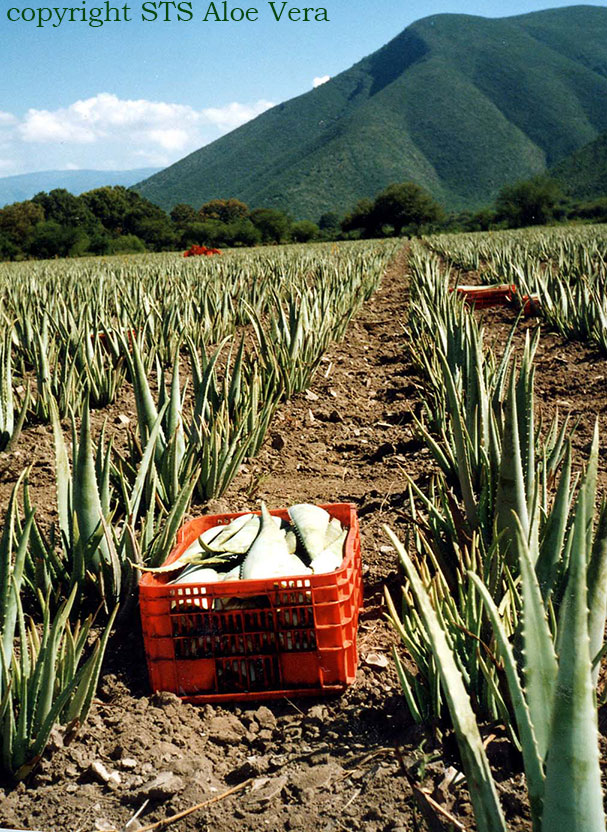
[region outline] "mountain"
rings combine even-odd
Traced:
[[[574,199],[585,200],[590,200],[600,197],[607,197],[607,131],[596,139],[568,156],[552,168],[551,174],[561,185],[566,193]]]
[[[453,14],[431,16],[414,23],[384,47],[316,89],[277,106],[134,187],[137,192],[167,209],[182,201],[196,207],[215,197],[238,197],[253,207],[278,207],[299,218],[317,219],[324,210],[343,212],[363,196],[373,196],[390,182],[412,180],[425,187],[449,209],[471,208],[490,202],[502,185],[541,172],[607,129],[607,9],[593,6],[574,6],[499,19]]]
[[[15,202],[28,200],[41,191],[48,191],[58,188],[63,188],[76,195],[95,188],[111,185],[122,185],[127,187],[139,181],[145,176],[150,176],[158,171],[158,168],[143,168],[139,169],[115,171],[81,170],[70,170],[46,171],[9,176],[0,178],[0,207]]]

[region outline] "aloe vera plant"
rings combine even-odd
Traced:
[[[156,438],[160,429],[160,416],[152,430],[133,483],[128,486],[123,481],[120,489],[113,488],[111,482],[111,445],[106,447],[102,436],[95,453],[91,436],[89,408],[85,405],[79,433],[72,424],[72,466],[56,408],[51,402],[51,415],[54,435],[58,522],[59,536],[53,531],[47,536],[34,524],[26,563],[28,584],[48,592],[68,594],[74,587],[78,587],[76,606],[80,605],[91,590],[102,599],[107,610],[129,595],[134,578],[130,562],[136,560],[134,543],[136,526],[148,471],[152,464]],[[23,503],[26,510],[30,507],[29,491],[25,482]],[[151,522],[149,512],[142,522],[142,526]],[[149,528],[144,536],[147,541],[153,536]]]
[[[18,529],[15,486],[5,519],[0,546],[0,724],[2,728],[0,746],[0,768],[18,780],[28,775],[39,759],[47,743],[51,731],[55,724],[81,723],[86,719],[96,687],[103,657],[116,610],[111,615],[104,632],[86,656],[85,649],[92,622],[92,617],[72,628],[68,620],[77,592],[77,586],[52,618],[48,602],[40,595],[43,617],[40,631],[24,614],[21,595],[28,544],[33,524],[33,512],[29,513],[23,526]]]
[[[12,340],[12,329],[8,329],[2,342],[0,340],[0,451],[9,450],[16,444],[22,429],[29,402],[29,386],[24,400],[18,413],[15,413],[15,407],[13,389],[11,344]]]
[[[524,668],[519,667],[499,610],[481,579],[475,573],[471,576],[492,619],[499,656],[503,659],[522,750],[534,832],[558,832],[564,828],[590,832],[605,832],[605,822],[599,764],[596,702],[593,691],[592,664],[589,648],[585,538],[585,498],[583,492],[578,507],[567,582],[567,596],[559,617],[560,650],[557,658],[548,622],[524,532],[518,524],[517,543],[521,560],[523,606],[522,649]],[[387,535],[397,550],[417,603],[425,633],[432,650],[453,722],[479,831],[488,832],[506,828],[483,748],[476,719],[447,635],[434,608],[431,597],[413,562],[396,536],[386,527]],[[403,681],[401,665],[398,673]]]

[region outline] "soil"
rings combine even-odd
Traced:
[[[395,552],[382,529],[384,523],[403,535],[406,528],[405,472],[423,486],[434,467],[430,455],[412,433],[412,413],[418,410],[420,382],[408,357],[404,332],[407,312],[407,248],[403,249],[390,267],[381,286],[352,323],[343,343],[331,346],[309,390],[280,407],[258,458],[246,462],[227,495],[203,508],[210,513],[256,509],[261,498],[272,508],[299,502],[353,502],[361,522],[365,599],[358,636],[360,663],[355,683],[340,697],[196,706],[182,703],[174,694],[149,692],[141,634],[136,616],[114,634],[109,644],[99,689],[87,722],[69,743],[61,729],[56,730],[40,765],[27,782],[0,788],[0,826],[47,832],[110,830],[134,832],[205,801],[217,801],[163,827],[177,832],[279,829],[324,832],[363,829],[374,832],[475,827],[468,796],[461,783],[455,743],[447,735],[442,745],[413,724],[402,697],[390,653],[399,642],[385,618],[384,587],[397,589],[400,580]],[[580,421],[574,439],[578,459],[588,452],[595,414],[602,414],[607,373],[604,360],[585,347],[544,332],[536,360],[537,412],[547,421],[557,407]],[[52,431],[47,425],[25,429],[14,453],[0,455],[0,500],[3,507],[22,468],[31,464],[32,499],[40,523],[53,523],[54,505]],[[486,743],[509,824],[515,832],[530,829],[520,762],[498,726],[486,726]],[[117,416],[136,417],[127,385],[116,403],[93,418],[97,429],[106,417],[113,432],[124,431]],[[500,351],[515,316],[501,310],[484,313],[488,337]],[[538,326],[532,319],[520,328],[519,349],[524,330]],[[602,438],[601,453],[604,459],[607,447]],[[601,488],[607,483],[603,466]]]

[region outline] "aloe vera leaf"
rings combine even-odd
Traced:
[[[152,543],[148,550],[143,553],[144,560],[151,565],[156,566],[164,562],[170,551],[175,539],[178,530],[182,523],[184,514],[188,509],[197,479],[195,474],[182,488],[164,524],[162,532]]]
[[[407,704],[410,713],[413,719],[416,724],[423,724],[424,718],[408,678],[408,672],[402,663],[395,646],[393,646],[392,651],[397,673]]]
[[[590,554],[592,545],[594,511],[596,498],[597,488],[598,461],[599,451],[599,427],[597,418],[595,423],[591,448],[585,473],[581,487],[585,493],[586,517],[586,552]]]
[[[513,651],[501,620],[500,614],[485,585],[475,573],[469,572],[469,577],[475,584],[485,605],[493,626],[494,635],[501,655],[503,659],[510,697],[516,720],[524,763],[525,773],[534,828],[539,831],[543,805],[544,781],[543,761],[539,751],[529,708],[522,687]]]
[[[496,517],[496,526],[498,534],[506,532],[506,541],[512,538],[512,511],[516,514],[524,530],[526,539],[529,540],[529,524],[523,472],[523,464],[521,459],[515,389],[514,382],[514,375],[512,375],[506,404],[505,419],[500,468],[499,472],[495,507]]]
[[[462,492],[462,496],[471,527],[475,528],[477,524],[477,509],[472,480],[472,474],[470,466],[469,447],[469,441],[466,429],[461,417],[459,400],[452,375],[444,355],[439,352],[439,359],[441,363],[443,374],[452,420],[460,488]]]
[[[549,746],[550,750],[547,760],[542,832],[560,832],[565,829],[581,832],[605,832],[605,821],[599,761],[597,715],[589,649],[586,560],[585,495],[583,488],[580,494],[576,514],[567,585],[559,619],[560,654]]]
[[[29,380],[26,387],[25,395],[10,437],[6,445],[5,450],[8,452],[12,452],[16,445],[20,436],[27,414],[31,397],[31,388]]]
[[[139,467],[135,481],[127,503],[130,521],[133,524],[138,513],[145,486],[147,475],[151,465],[153,468],[153,459],[155,451],[157,438],[160,432],[165,409],[163,408],[158,415],[148,438]]]
[[[63,539],[69,547],[73,544],[73,533],[71,521],[72,482],[68,454],[59,418],[58,409],[55,400],[51,398],[49,407],[54,439],[57,504],[59,524]],[[74,445],[74,454],[76,454],[76,445]]]
[[[82,414],[77,456],[74,467],[72,500],[78,526],[80,543],[85,547],[99,529],[100,521],[103,512],[97,482],[92,447],[90,427],[90,415],[88,403],[85,403]],[[91,562],[94,568],[98,567],[103,558],[106,562],[110,559],[106,541],[103,537],[91,557]]]
[[[545,760],[549,745],[549,739],[555,683],[558,669],[554,646],[537,578],[528,547],[525,532],[516,516],[514,520],[519,567],[521,576],[521,598],[522,640],[524,661],[523,668],[527,701],[541,759]]]
[[[121,344],[126,358],[134,390],[136,405],[139,434],[142,445],[146,441],[158,416],[143,363],[138,338],[131,338],[130,343],[130,348],[126,338],[120,333]],[[164,440],[162,433],[158,438],[158,446],[156,450],[157,457],[162,454]]]
[[[117,605],[111,614],[102,636],[95,644],[93,651],[82,668],[82,675],[66,710],[62,717],[66,724],[77,718],[82,724],[87,716],[95,693],[106,648],[112,627],[118,611]]]
[[[590,656],[594,657],[602,648],[604,641],[605,623],[607,612],[607,504],[603,503],[600,513],[588,566],[587,581],[589,617],[588,624],[590,643]],[[598,663],[593,672],[593,682],[596,687],[598,681],[599,667]]]
[[[0,542],[0,566],[2,570],[2,590],[3,594],[0,600],[0,631],[3,650],[8,657],[12,654],[13,642],[18,613],[20,605],[19,596],[29,539],[34,517],[33,511],[27,516],[14,558],[14,562],[11,566],[12,549],[12,538],[14,530],[14,514],[16,510],[16,489],[15,487],[10,502],[2,538]]]
[[[571,443],[568,441],[562,472],[552,508],[546,522],[542,539],[539,548],[539,555],[535,565],[536,572],[542,595],[543,600],[547,601],[551,594],[557,574],[559,562],[562,557],[564,541],[571,504],[571,468],[572,464]]]
[[[414,565],[401,543],[388,527],[384,526],[385,531],[396,549],[416,599],[430,642],[458,741],[479,832],[506,832],[506,826],[474,713],[460,673],[431,603]]]
[[[519,443],[525,484],[527,494],[530,499],[534,489],[535,459],[534,401],[533,392],[533,379],[534,371],[529,362],[529,344],[528,333],[526,333],[525,350],[516,387],[516,410],[517,414]],[[528,501],[528,511],[530,511],[530,506]]]
[[[167,443],[173,443],[177,467],[180,463],[185,453],[185,444],[182,415],[183,407],[180,385],[179,364],[178,352],[177,351],[174,365],[169,398],[169,406],[167,412]]]

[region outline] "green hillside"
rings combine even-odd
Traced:
[[[425,187],[448,208],[459,209],[489,203],[503,184],[541,172],[607,130],[607,8],[575,6],[509,18],[489,19],[464,15],[436,15],[416,22],[381,49],[318,88],[278,106],[136,186],[142,195],[168,209],[180,201],[198,207],[210,198],[235,196],[252,206],[280,207],[298,218],[316,218],[326,210],[342,212],[363,196],[372,196],[392,181],[412,180]]]
[[[584,146],[567,157],[555,166],[551,172],[553,176],[561,185],[566,193],[574,199],[587,200],[603,197],[607,197],[607,131],[592,142]]]

